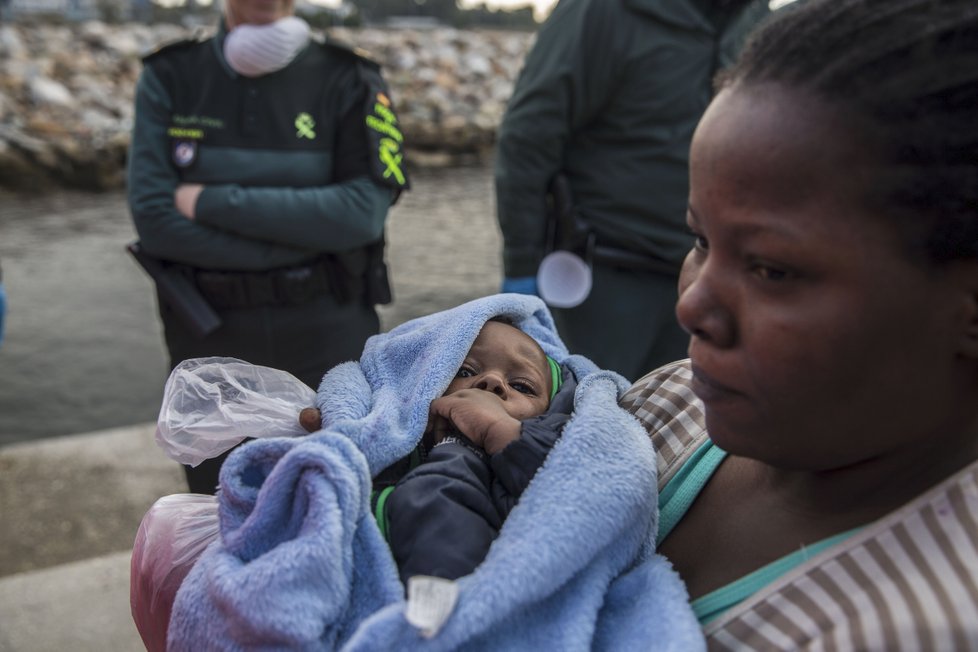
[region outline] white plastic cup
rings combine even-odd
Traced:
[[[550,306],[558,308],[571,308],[580,305],[589,295],[592,285],[592,273],[588,264],[580,257],[569,251],[554,251],[543,259],[537,273],[537,287],[540,297]]]

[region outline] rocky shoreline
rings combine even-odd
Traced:
[[[141,69],[140,56],[160,44],[189,35],[193,31],[176,25],[110,24],[93,21],[74,26],[0,24],[0,188],[26,192],[62,187],[99,191],[123,188],[125,181],[125,161],[132,125],[134,88]],[[329,31],[329,36],[363,49],[383,66],[406,138],[408,155],[413,165],[436,165],[486,158],[495,140],[495,132],[534,34],[514,31],[463,31],[446,28],[420,30],[367,28],[361,29],[338,28]]]

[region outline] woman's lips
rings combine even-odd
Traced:
[[[695,364],[691,364],[691,369],[693,376],[692,384],[691,385],[694,392],[703,402],[708,403],[724,400],[740,394],[741,393],[719,381],[705,372]]]

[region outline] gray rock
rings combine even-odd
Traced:
[[[0,56],[11,58],[21,58],[27,56],[28,52],[26,47],[18,32],[14,28],[9,25],[0,25]]]
[[[0,187],[26,188],[22,181],[33,165],[38,178],[50,178],[73,186],[97,189],[117,187],[124,182],[122,169],[132,125],[134,89],[141,69],[140,56],[165,43],[191,35],[192,29],[170,24],[152,25],[136,24],[116,25],[91,20],[72,29],[62,25],[0,24]],[[460,157],[482,156],[488,144],[492,143],[515,80],[533,38],[531,33],[492,31],[461,31],[448,28],[419,29],[335,28],[327,36],[367,51],[383,67],[406,139],[409,160],[422,165],[449,163]]]

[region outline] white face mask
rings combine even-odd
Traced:
[[[241,24],[230,31],[225,38],[224,47],[225,58],[233,70],[246,77],[256,77],[280,70],[289,64],[306,46],[310,39],[310,27],[302,18],[288,16],[271,23],[261,25],[249,24]]]

